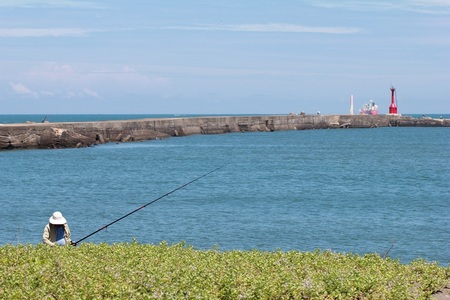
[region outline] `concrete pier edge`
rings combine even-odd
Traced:
[[[46,149],[86,147],[111,142],[122,142],[139,141],[198,134],[219,134],[237,132],[244,132],[319,129],[398,127],[450,127],[450,119],[413,118],[408,116],[391,115],[259,115],[257,116],[222,116],[178,118],[154,118],[131,120],[101,121],[91,122],[33,123],[0,124],[0,150],[17,149]]]

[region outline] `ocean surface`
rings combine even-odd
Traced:
[[[166,194],[170,194],[88,238],[82,242],[109,243],[133,242],[158,244],[162,241],[177,243],[182,241],[198,249],[283,250],[312,251],[316,249],[363,254],[376,252],[383,256],[390,248],[388,255],[405,263],[420,258],[446,265],[450,264],[450,128],[385,128],[236,133],[216,135],[199,135],[129,143],[113,143],[78,149],[0,151],[0,244],[40,244],[44,227],[53,212],[59,209],[68,220],[73,240],[77,241],[128,213]],[[48,117],[51,122],[98,120],[98,115],[56,115]],[[42,116],[0,115],[0,123],[9,123],[41,120]],[[177,117],[173,115],[105,115],[100,119],[126,119],[148,117]],[[188,183],[219,167],[221,168],[183,187]]]

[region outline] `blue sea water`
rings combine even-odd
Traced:
[[[78,149],[0,151],[0,181],[2,185],[0,196],[0,244],[40,243],[44,227],[54,210],[60,210],[68,220],[73,240],[78,240],[128,213],[221,166],[222,168],[178,190],[90,237],[83,242],[130,242],[136,239],[139,243],[184,242],[199,249],[284,250],[311,251],[317,249],[363,254],[376,252],[382,255],[395,243],[388,255],[405,263],[419,257],[445,265],[450,263],[450,128],[385,128],[236,133],[216,135],[198,135],[132,143],[110,144]]]

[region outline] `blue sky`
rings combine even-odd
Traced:
[[[390,102],[390,84],[397,88],[399,113],[450,113],[450,0],[369,0],[365,1],[335,0],[274,1],[268,0],[237,0],[219,1],[197,0],[138,1],[50,0],[0,0],[0,114],[121,114],[125,113],[154,114],[262,114],[315,113],[318,109],[324,114],[348,114],[350,94],[354,95],[355,111],[372,99],[380,106],[380,113],[387,113]]]

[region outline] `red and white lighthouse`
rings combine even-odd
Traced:
[[[392,85],[390,89],[391,91],[391,104],[389,108],[389,114],[398,114],[397,107],[395,101],[395,89]]]

